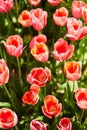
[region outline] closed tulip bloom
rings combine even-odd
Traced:
[[[83,110],[87,109],[87,88],[80,88],[75,91],[75,96],[76,102],[79,108]]]
[[[0,12],[5,13],[6,13],[12,9],[13,7],[13,0],[0,0]]]
[[[48,60],[49,54],[48,48],[46,44],[42,43],[38,43],[40,44],[36,44],[34,47],[34,48],[31,49],[31,53],[37,61],[42,62],[46,62]]]
[[[64,72],[66,76],[69,80],[74,81],[78,80],[81,76],[81,71],[82,65],[80,61],[76,62],[78,61],[73,61],[69,62],[69,61],[65,63],[64,68]]]
[[[19,16],[18,18],[18,22],[24,27],[28,27],[32,25],[30,12],[28,10],[24,10]]]
[[[45,86],[48,81],[50,81],[51,77],[51,73],[49,69],[48,69],[46,66],[44,70],[42,67],[37,67],[39,68],[33,68],[29,74],[27,76],[27,81],[31,84],[35,84],[41,87]]]
[[[44,29],[45,25],[46,27],[47,21],[47,12],[42,10],[43,9],[38,8],[37,9],[33,9],[29,12],[31,12],[32,22],[32,24],[33,28],[37,31],[39,31],[43,29]]]
[[[9,129],[13,127],[17,124],[18,120],[18,118],[15,112],[10,109],[6,108],[1,108],[0,111],[0,128],[5,129]]]
[[[34,6],[38,6],[41,1],[42,0],[28,0],[29,3]]]
[[[54,14],[53,13],[53,17],[54,23],[58,26],[65,26],[67,22],[68,12],[68,10],[64,7],[60,7],[62,8],[56,9],[56,10]]]
[[[87,24],[87,3],[86,5],[82,7],[82,17],[85,23]]]
[[[66,117],[65,117],[61,118],[61,119],[58,124],[57,126],[58,130],[72,130],[72,125],[70,119]]]
[[[59,3],[63,0],[47,0],[50,5],[53,6],[57,6],[59,4],[61,4]]]
[[[29,45],[30,50],[31,49],[37,44],[41,43],[45,43],[46,45],[47,39],[46,35],[42,34],[40,34],[38,35],[33,37]]]
[[[26,91],[23,96],[22,99],[23,103],[30,105],[34,105],[38,103],[39,99],[38,93],[32,90],[28,91]]]
[[[82,17],[82,7],[85,6],[85,2],[84,2],[80,0],[78,1],[74,0],[72,3],[71,9],[73,17],[78,18],[78,19]]]
[[[47,95],[44,100],[44,106],[42,106],[42,111],[44,115],[51,119],[53,116],[58,117],[62,109],[62,104],[60,103],[59,102],[57,98],[55,96],[51,95]]]
[[[68,32],[66,36],[71,40],[73,41],[82,39],[87,33],[87,26],[82,26],[82,21],[80,20],[78,20],[74,18],[68,18],[67,22],[67,26]]]
[[[6,42],[4,42],[4,45],[6,50],[9,55],[17,57],[21,56],[21,55],[23,51],[23,42],[22,38],[18,35],[12,35],[8,37]]]
[[[40,88],[38,85],[34,84],[33,83],[30,87],[30,91],[34,91],[38,94],[39,94]]]
[[[73,44],[69,44],[68,46],[68,42],[62,38],[58,39],[56,43],[54,45],[54,52],[53,50],[54,57],[55,59],[61,62],[64,60],[67,60],[71,58],[73,54],[74,50],[74,45]]]
[[[9,79],[9,70],[6,63],[4,59],[0,59],[0,85],[3,85],[7,83]]]
[[[46,125],[44,122],[36,120],[37,119],[35,119],[31,121],[30,124],[30,130],[47,130]]]

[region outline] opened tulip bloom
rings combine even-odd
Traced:
[[[65,117],[61,118],[61,119],[58,124],[57,126],[58,130],[72,130],[72,125],[70,119],[66,117]]]
[[[13,127],[17,124],[18,120],[18,118],[15,112],[10,109],[6,108],[1,108],[0,111],[0,128],[5,129],[9,129]]]
[[[80,0],[78,1],[74,0],[72,3],[71,9],[73,17],[78,18],[78,19],[82,17],[82,7],[86,5],[85,2],[84,2]]]
[[[58,26],[65,26],[67,22],[68,12],[68,10],[64,7],[60,7],[62,8],[56,9],[56,10],[54,14],[53,13],[53,17],[54,23]]]
[[[62,104],[60,103],[59,102],[57,98],[55,96],[51,95],[47,95],[44,100],[44,106],[42,106],[42,110],[43,114],[49,118],[52,118],[53,116],[58,117],[59,116],[62,109]]]
[[[30,124],[30,130],[47,130],[46,125],[44,122],[36,120],[37,119],[35,119],[31,121]]]
[[[8,83],[9,77],[9,70],[6,63],[4,59],[0,59],[0,85],[4,85],[4,84]]]
[[[34,6],[38,6],[41,1],[42,0],[28,0],[29,3]]]
[[[87,33],[87,26],[82,26],[82,21],[80,20],[78,20],[74,18],[68,18],[67,22],[67,26],[68,32],[66,36],[72,41],[79,40],[83,38]]]
[[[23,42],[22,38],[18,35],[12,35],[8,37],[6,42],[4,42],[4,45],[6,50],[9,55],[17,57],[21,56],[21,55],[23,51]]]
[[[49,51],[47,45],[43,43],[38,43],[40,44],[37,44],[34,46],[35,47],[31,49],[31,53],[37,61],[42,62],[46,62],[48,59],[49,55]]]
[[[18,22],[24,27],[28,27],[32,25],[30,12],[28,10],[24,10],[19,16],[18,18]]]
[[[83,110],[87,109],[87,88],[80,88],[75,91],[75,96],[76,102],[79,108]]]
[[[37,9],[33,9],[29,12],[31,12],[32,24],[33,28],[37,31],[39,31],[43,29],[44,29],[45,25],[46,27],[47,21],[47,12],[42,10],[43,9],[38,8]]]
[[[22,98],[23,103],[30,105],[34,105],[38,103],[39,99],[38,93],[32,90],[25,92]]]
[[[62,0],[47,0],[50,5],[52,6],[56,6],[60,3],[61,3]]]
[[[46,66],[44,70],[42,67],[37,67],[39,68],[33,68],[29,74],[27,76],[27,81],[31,84],[35,84],[41,87],[45,86],[48,81],[50,81],[51,77],[51,73],[49,69],[48,69]]]
[[[64,60],[67,60],[71,58],[74,52],[74,45],[73,44],[69,44],[68,46],[68,42],[62,38],[58,39],[57,41],[54,45],[54,52],[53,50],[54,57],[55,59],[61,62]]]
[[[0,12],[5,13],[6,13],[12,9],[13,7],[13,0],[0,0]]]
[[[31,49],[37,44],[41,43],[45,43],[46,45],[47,39],[46,35],[42,34],[40,34],[38,35],[33,37],[29,45],[30,50]]]
[[[64,68],[64,72],[66,76],[69,80],[73,81],[73,82],[77,80],[81,77],[81,71],[82,65],[80,61],[76,62],[78,61],[73,61],[69,62],[69,61],[65,63]]]

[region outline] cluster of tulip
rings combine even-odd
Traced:
[[[53,117],[58,118],[57,123],[55,119],[54,120],[54,126],[52,127],[57,126],[53,129],[64,130],[71,130],[74,128],[72,124],[72,123],[74,119],[75,115],[73,117],[65,116],[64,111],[64,107],[62,102],[59,97],[54,96],[57,94],[50,92],[46,93],[46,86],[47,84],[51,85],[52,84],[54,88],[54,82],[53,84],[51,78],[55,78],[54,74],[51,72],[53,68],[47,66],[49,62],[51,64],[52,64],[49,57],[52,55],[52,57],[55,61],[55,64],[59,64],[64,63],[63,72],[61,69],[58,71],[62,71],[66,77],[66,82],[71,81],[73,84],[73,91],[71,91],[71,96],[70,103],[73,99],[73,95],[74,95],[74,99],[76,102],[77,109],[81,109],[82,111],[86,109],[87,109],[87,88],[82,87],[78,87],[75,91],[75,85],[74,83],[81,78],[82,74],[82,63],[83,62],[74,60],[68,61],[67,60],[71,59],[73,56],[76,48],[75,47],[74,42],[84,39],[87,33],[87,26],[85,25],[87,22],[87,5],[85,2],[81,1],[73,1],[71,5],[71,15],[74,17],[69,17],[69,12],[67,8],[62,6],[57,8],[56,7],[64,3],[64,1],[62,0],[47,0],[46,3],[56,10],[55,11],[52,15],[53,17],[53,22],[56,27],[66,27],[67,32],[66,33],[63,37],[58,38],[56,42],[54,44],[54,49],[51,51],[49,51],[49,47],[47,46],[48,38],[44,33],[42,33],[44,29],[47,26],[48,12],[39,7],[38,8],[36,7],[41,5],[41,0],[28,0],[28,4],[33,7],[30,11],[26,9],[24,10],[18,15],[17,22],[21,28],[31,28],[38,34],[31,37],[28,47],[28,52],[30,49],[30,54],[37,63],[43,64],[45,65],[44,69],[42,66],[38,67],[35,66],[29,73],[27,72],[26,80],[30,86],[30,90],[24,91],[27,89],[23,89],[24,86],[28,86],[22,81],[22,76],[21,68],[19,60],[20,56],[24,60],[22,56],[27,47],[25,46],[24,45],[24,40],[20,34],[16,34],[8,36],[6,40],[1,40],[2,45],[3,45],[8,56],[10,57],[12,56],[17,58],[17,60],[19,68],[19,72],[20,86],[22,86],[23,91],[21,98],[21,107],[23,107],[26,112],[26,106],[32,105],[31,111],[33,109],[35,114],[37,114],[37,118],[35,120],[33,115],[31,117],[29,122],[29,126],[30,130],[46,130],[52,128],[50,127],[49,126],[49,121],[47,120],[48,122],[44,121],[44,118],[53,119]],[[20,129],[21,122],[20,124],[19,121],[17,114],[12,110],[17,110],[13,108],[12,109],[4,107],[0,109],[0,128],[5,129],[14,129],[18,130],[19,126]],[[9,84],[10,74],[10,70],[3,56],[0,60],[0,86],[3,86],[12,104],[12,106],[15,106],[14,101],[11,96],[9,90],[5,85],[5,84]],[[4,14],[10,12],[14,7],[15,6],[16,6],[18,10],[17,2],[13,3],[13,0],[0,0],[0,12]],[[34,105],[36,105],[40,102],[41,102],[40,106],[41,110],[40,110],[42,113],[41,120],[37,120],[39,116],[34,109]],[[40,92],[44,87],[45,89],[44,95]],[[80,122],[81,123],[82,123],[83,113],[82,114]],[[21,121],[24,116],[26,115],[21,115]],[[43,101],[44,99],[44,105],[42,105]],[[18,123],[18,127],[15,125]],[[57,81],[57,76],[55,80]],[[27,52],[27,56],[28,58],[28,54]],[[37,105],[37,109],[39,109]],[[26,124],[24,127],[26,128]],[[58,90],[59,88],[56,89]],[[58,93],[57,91],[55,92]]]

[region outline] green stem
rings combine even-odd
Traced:
[[[70,101],[72,102],[74,90],[75,86],[75,82],[73,82],[73,84],[72,88],[73,86],[71,94],[71,100]]]
[[[23,85],[21,73],[20,63],[19,62],[19,58],[17,56],[17,62],[19,71],[19,75],[21,86]]]
[[[18,4],[17,0],[15,0],[16,10],[17,16],[18,18],[19,13],[18,8]]]
[[[82,112],[80,120],[80,125],[82,123],[82,119],[84,114],[84,110],[82,110]]]
[[[17,124],[15,127],[15,130],[18,130]]]

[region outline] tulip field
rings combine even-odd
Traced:
[[[13,0],[0,0],[0,130],[6,130],[4,129],[13,130],[87,130],[87,0]]]

